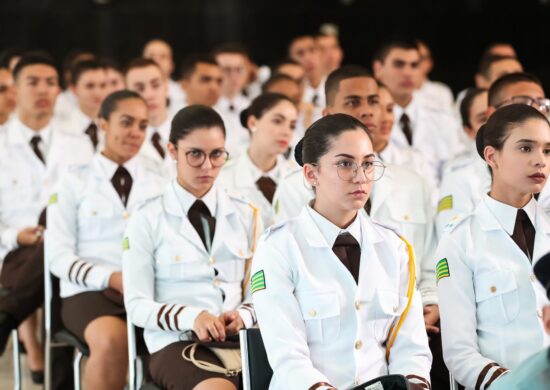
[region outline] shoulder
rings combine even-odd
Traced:
[[[164,194],[159,194],[145,200],[138,206],[136,211],[136,215],[148,216],[153,215],[157,215],[163,211],[163,200]]]
[[[302,167],[292,164],[288,163],[288,170],[285,174],[282,179],[282,183],[280,184],[287,182],[293,182],[302,178]]]
[[[443,232],[449,235],[455,236],[459,236],[470,231],[470,227],[472,222],[474,222],[475,216],[474,212],[469,214],[458,214],[453,217],[443,228]]]

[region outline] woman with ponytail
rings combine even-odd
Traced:
[[[550,126],[545,116],[532,106],[514,104],[498,109],[480,129],[476,137],[477,152],[489,167],[492,179],[490,190],[481,200],[474,212],[461,220],[448,224],[437,249],[436,258],[436,276],[439,294],[444,359],[453,377],[467,389],[486,389],[508,371],[515,369],[522,360],[549,345],[550,340],[544,331],[541,319],[541,309],[548,301],[545,291],[533,275],[533,267],[539,258],[550,251],[550,221],[533,196],[542,190],[550,170]]]

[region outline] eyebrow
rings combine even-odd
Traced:
[[[515,144],[520,143],[537,144],[538,142],[533,140],[525,139],[521,139],[515,142],[517,143]],[[545,145],[550,145],[550,142],[546,142]]]
[[[334,156],[335,157],[344,157],[352,159],[356,158],[355,157],[345,153],[341,153]],[[363,158],[373,157],[375,156],[374,153],[370,153],[372,154],[365,155]]]

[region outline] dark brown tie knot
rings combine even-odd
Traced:
[[[210,211],[204,201],[197,199],[192,205],[188,211],[188,215],[198,212],[201,215],[205,217],[211,217],[211,215]]]
[[[127,169],[121,165],[119,165],[112,178],[111,181],[122,202],[126,207],[128,199],[131,190],[133,181],[131,176]]]
[[[42,141],[42,139],[40,135],[35,135],[30,139],[30,144],[35,154],[39,159],[42,163],[45,163],[45,160],[41,150],[40,151],[39,145]]]
[[[188,218],[191,224],[199,235],[206,249],[208,249],[214,237],[216,223],[216,219],[211,215],[210,211],[206,205],[201,199],[197,199],[190,208],[188,212]],[[207,242],[207,236],[205,232],[204,226],[202,222],[202,218],[204,218],[208,224],[209,234],[209,242]]]
[[[96,150],[99,141],[98,138],[98,130],[97,125],[93,122],[92,121],[86,130],[85,131],[85,135],[86,133],[89,137],[92,143],[94,150]]]
[[[531,262],[534,248],[534,243],[536,231],[528,215],[524,209],[518,209],[513,233],[511,237],[513,240],[529,259]]]
[[[339,235],[336,239],[332,249],[334,253],[351,274],[358,284],[361,251],[359,243],[351,234],[347,232]]]
[[[272,203],[274,195],[276,188],[276,184],[274,180],[269,177],[265,176],[263,176],[255,182],[258,188],[269,202]]]
[[[159,131],[154,131],[153,135],[152,133],[151,141],[154,147],[162,158],[164,159],[165,157],[165,151],[162,145],[161,144],[161,138],[159,133],[157,132]]]
[[[403,113],[400,119],[400,125],[409,145],[412,145],[412,132],[410,120],[409,116],[405,113]]]
[[[334,246],[359,246],[359,244],[357,240],[351,234],[346,232],[347,233],[339,234],[335,241]]]

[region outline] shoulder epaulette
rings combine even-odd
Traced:
[[[444,226],[443,230],[446,234],[446,232],[451,232],[459,225],[468,218],[471,214],[457,214]]]

